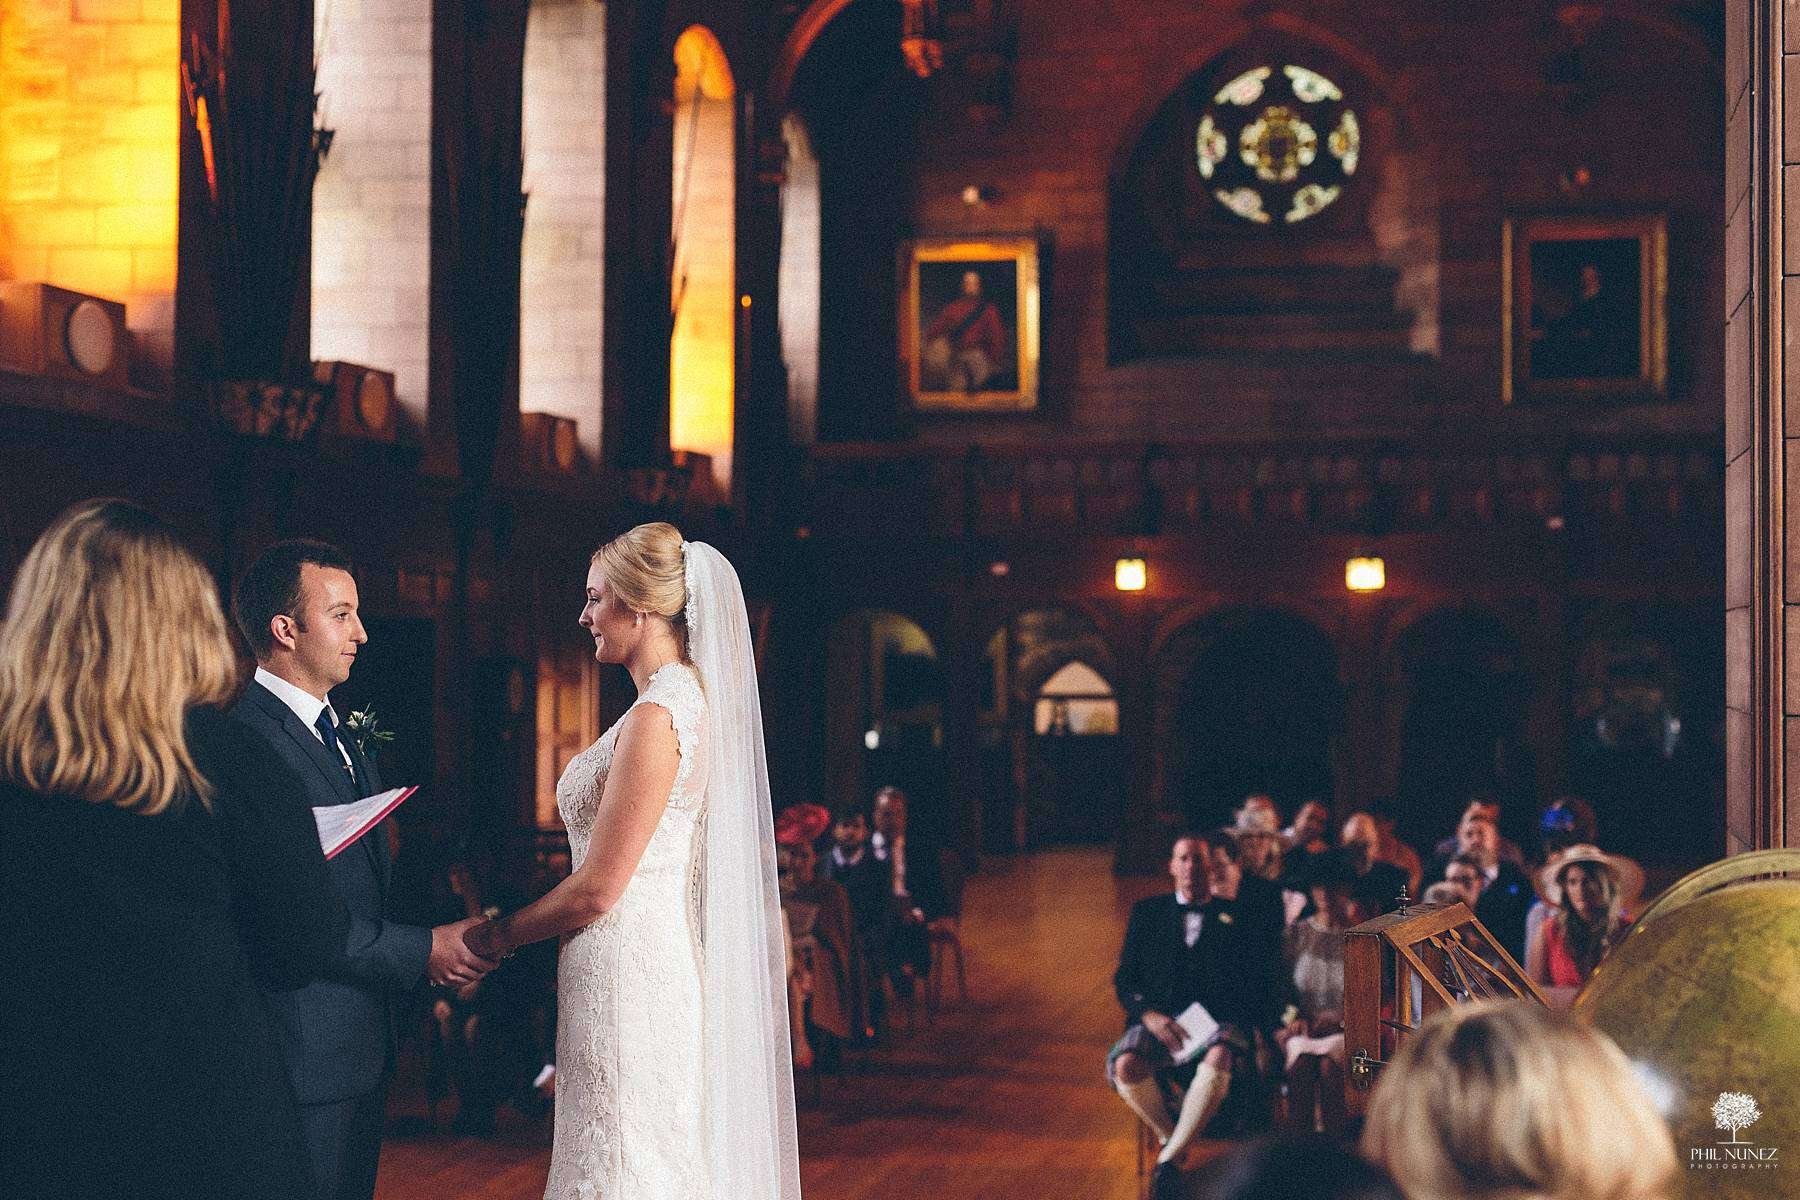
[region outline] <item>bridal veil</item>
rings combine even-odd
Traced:
[[[720,1200],[799,1200],[800,1192],[786,977],[769,785],[753,647],[741,584],[731,564],[709,544],[684,542],[689,650],[705,690],[709,716],[710,774],[700,865],[704,1061],[709,1072],[705,1100],[706,1147],[714,1196]]]

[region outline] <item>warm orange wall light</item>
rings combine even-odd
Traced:
[[[130,5],[0,1],[0,279],[37,280],[126,302],[129,322],[151,359],[166,365],[172,352],[179,146],[179,0],[138,0]]]
[[[673,50],[676,65],[673,212],[677,252],[671,284],[675,323],[671,349],[670,448],[711,455],[718,487],[728,492],[733,444],[735,335],[737,304],[735,273],[735,151],[734,80],[722,48],[710,31],[695,25],[682,34]]]

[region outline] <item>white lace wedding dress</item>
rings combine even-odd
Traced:
[[[668,712],[679,744],[679,766],[668,805],[620,901],[605,916],[566,938],[560,954],[554,1140],[545,1200],[711,1200],[704,1137],[700,923],[701,854],[708,774],[706,699],[694,669],[678,662],[657,670],[633,705],[656,704]],[[569,833],[573,869],[579,869],[589,849],[598,803],[610,771],[621,718],[594,745],[573,759],[557,784],[558,807]]]

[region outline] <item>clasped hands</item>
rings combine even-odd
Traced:
[[[473,917],[434,927],[431,932],[432,940],[426,975],[432,985],[462,987],[480,980],[498,964],[498,959],[491,960],[476,953],[468,946],[464,936],[465,931],[484,922],[486,917]]]

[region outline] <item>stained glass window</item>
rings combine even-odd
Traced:
[[[1262,65],[1235,77],[1217,91],[1196,128],[1196,157],[1200,175],[1217,202],[1239,218],[1258,224],[1295,224],[1315,215],[1338,199],[1358,165],[1361,133],[1355,112],[1345,101],[1342,90],[1327,77],[1304,67],[1289,65],[1278,68]]]

